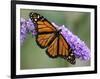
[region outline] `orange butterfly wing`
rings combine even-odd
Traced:
[[[42,48],[43,48],[47,47],[50,43],[55,37],[54,31],[55,33],[56,29],[51,25],[53,24],[49,23],[46,19],[39,19],[41,20],[37,21],[37,33],[38,33],[36,37],[37,44]]]
[[[55,33],[57,31],[55,27],[47,20],[42,16],[38,15],[40,14],[35,13],[31,13],[30,16],[31,19],[34,23],[36,27],[37,34],[36,37],[36,41],[38,45],[42,48],[46,48],[51,42],[55,37],[54,31]]]

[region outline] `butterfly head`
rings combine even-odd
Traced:
[[[41,16],[37,13],[31,12],[29,15],[32,21],[37,22],[40,17]]]

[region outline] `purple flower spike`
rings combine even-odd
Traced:
[[[57,27],[59,26],[54,23],[52,23],[58,30],[61,29],[62,29],[61,33],[69,44],[73,51],[73,52],[77,58],[81,58],[83,60],[89,60],[90,58],[90,50],[85,44],[82,40],[81,40],[69,30],[67,28],[66,29],[64,25],[60,27]]]
[[[28,20],[26,20],[22,18],[20,20],[20,40],[21,46],[23,44],[24,40],[25,40],[28,33],[31,32],[33,36],[34,35],[36,34],[34,25],[30,19]]]

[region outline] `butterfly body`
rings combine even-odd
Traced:
[[[55,27],[46,19],[42,16],[39,15],[41,14],[31,12],[30,15],[29,15],[33,23],[35,24],[36,28],[37,35],[36,36],[36,41],[39,47],[42,48],[46,48],[46,52],[48,56],[54,58],[59,57],[63,57],[61,58],[68,59],[66,60],[72,64],[75,64],[76,60],[75,62],[75,57],[68,43],[65,39],[61,33],[62,30],[60,28],[59,30]]]

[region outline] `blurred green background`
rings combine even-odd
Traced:
[[[24,9],[20,9],[20,15],[21,13],[20,17],[25,19],[29,19],[29,13],[31,12],[35,12],[40,14],[46,18],[51,22],[53,22],[57,24],[58,25],[63,25],[67,26],[67,28],[80,38],[82,40],[83,40],[86,44],[90,49],[90,13],[86,12],[77,12],[69,11],[71,12],[67,11],[66,12],[64,11],[56,11],[44,10],[40,10]],[[49,57],[45,52],[45,49],[41,49],[36,43],[35,39],[35,35],[33,38],[31,34],[28,34],[26,39],[21,47],[20,58],[21,59],[20,66],[21,69],[29,69],[50,68],[54,68],[67,67],[71,67],[86,66],[90,66],[90,61],[83,61],[78,59],[76,60],[76,64],[74,65],[72,65],[65,60],[59,57],[58,58],[54,58],[54,59]]]

